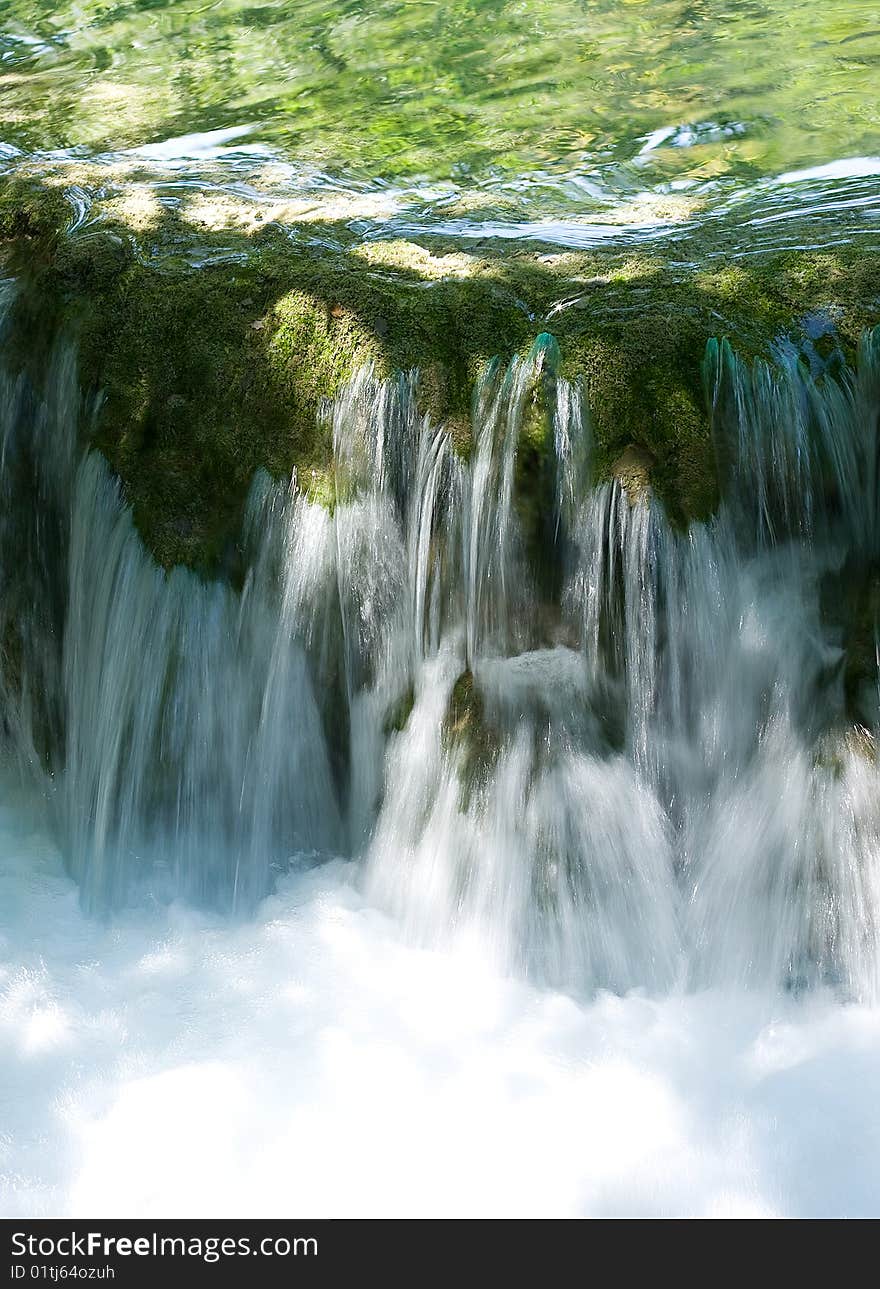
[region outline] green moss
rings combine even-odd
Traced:
[[[318,410],[358,363],[371,359],[381,374],[420,367],[422,409],[449,426],[459,452],[471,450],[470,407],[476,378],[491,356],[526,352],[538,333],[550,329],[560,345],[532,393],[517,462],[516,499],[531,550],[542,549],[549,517],[550,424],[547,412],[556,372],[585,383],[595,432],[595,475],[608,478],[628,444],[651,457],[651,486],[678,524],[709,515],[717,502],[717,480],[699,366],[711,336],[729,334],[744,355],[761,353],[779,332],[797,333],[802,316],[818,307],[834,319],[845,354],[850,357],[860,331],[880,319],[880,287],[874,255],[855,246],[749,256],[731,265],[717,258],[717,246],[668,242],[664,256],[611,249],[561,255],[539,245],[473,243],[466,248],[437,237],[364,246],[346,224],[329,220],[284,229],[271,221],[216,227],[162,206],[126,224],[123,207],[109,203],[103,220],[72,237],[64,234],[71,211],[58,186],[30,178],[0,182],[0,240],[24,284],[11,334],[15,360],[38,367],[60,325],[78,334],[83,386],[104,396],[95,439],[122,480],[143,537],[164,566],[182,562],[210,571],[229,563],[248,484],[258,466],[280,476],[296,467],[312,496],[332,506],[335,496],[328,429]]]
[[[500,734],[488,719],[481,694],[475,684],[473,675],[469,668],[460,675],[451,694],[442,732],[445,746],[454,756],[460,784],[460,801],[462,810],[467,810],[474,793],[485,783],[497,759],[501,745]]]
[[[321,505],[332,513],[337,503],[337,485],[333,470],[326,466],[322,468],[313,467],[304,469],[300,466],[298,474],[298,481],[311,502]]]
[[[71,209],[60,188],[47,186],[37,177],[25,175],[13,175],[3,179],[0,185],[0,241],[25,240],[33,250],[33,245],[39,243],[52,245],[58,242],[71,217]]]
[[[625,491],[631,505],[637,503],[650,492],[652,475],[656,464],[652,455],[643,448],[630,443],[612,467],[612,472]]]
[[[713,455],[704,405],[699,363],[711,320],[702,314],[694,292],[684,293],[675,281],[663,281],[651,268],[652,287],[647,297],[631,278],[624,288],[633,306],[613,306],[610,316],[598,327],[591,317],[578,317],[560,339],[565,355],[565,371],[585,373],[597,445],[597,477],[609,477],[622,452],[631,444],[643,450],[654,462],[650,481],[675,522],[706,517],[716,502]]]
[[[415,701],[414,689],[411,684],[400,698],[387,714],[383,728],[386,739],[393,732],[399,733],[405,728],[413,709]]]

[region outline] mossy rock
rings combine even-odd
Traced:
[[[820,607],[824,624],[843,650],[841,662],[844,708],[848,718],[855,723],[869,724],[877,705],[877,667],[878,631],[880,627],[880,574],[874,562],[851,556],[841,570],[825,575],[820,584]]]
[[[392,706],[386,715],[383,727],[383,731],[386,739],[393,733],[400,733],[405,729],[415,704],[415,695],[412,683]]]
[[[761,253],[728,266],[705,246],[668,239],[660,252],[601,249],[561,255],[541,244],[457,243],[438,237],[364,243],[349,225],[330,219],[292,227],[238,216],[217,226],[157,202],[149,217],[127,215],[124,204],[107,201],[99,219],[69,235],[71,209],[58,179],[31,174],[0,180],[0,252],[21,282],[9,335],[13,362],[37,371],[60,327],[78,336],[83,390],[102,397],[93,438],[121,479],[141,533],[161,564],[185,563],[209,573],[232,568],[244,497],[258,467],[283,476],[295,468],[312,496],[332,506],[335,495],[328,428],[319,409],[360,362],[371,360],[381,375],[418,366],[423,409],[449,426],[460,453],[471,449],[470,409],[476,380],[489,358],[527,352],[538,333],[551,330],[561,349],[558,374],[581,381],[588,392],[595,437],[594,475],[607,479],[629,445],[651,459],[650,486],[677,525],[712,513],[719,490],[700,370],[707,339],[727,333],[744,355],[762,353],[780,332],[797,333],[802,317],[819,307],[833,316],[841,351],[850,358],[862,329],[880,320],[880,285],[874,253],[853,243],[818,252]],[[517,499],[529,549],[541,549],[548,521],[547,490],[550,423],[540,389],[525,426],[517,464]]]
[[[612,474],[626,493],[631,506],[646,499],[650,494],[652,474],[655,466],[654,456],[644,448],[630,443],[611,467]]]
[[[501,735],[488,718],[484,702],[469,667],[461,674],[453,687],[442,729],[443,742],[448,752],[454,757],[460,784],[460,801],[462,810],[467,810],[472,797],[486,782],[497,760],[501,747]]]

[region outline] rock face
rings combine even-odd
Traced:
[[[621,455],[613,464],[611,470],[612,476],[617,479],[625,491],[631,505],[635,504],[650,493],[652,471],[655,464],[652,454],[638,444],[629,444]]]
[[[716,473],[701,375],[701,360],[708,338],[727,333],[744,354],[761,352],[781,333],[799,343],[816,311],[833,320],[835,344],[848,357],[860,332],[880,318],[880,279],[874,254],[854,243],[819,252],[768,252],[725,263],[693,229],[655,245],[560,253],[539,243],[471,241],[466,248],[440,236],[365,242],[333,213],[302,226],[244,217],[239,209],[167,208],[114,197],[71,230],[70,177],[25,173],[0,180],[0,270],[20,282],[7,342],[17,366],[37,369],[59,330],[77,339],[82,390],[100,398],[91,433],[121,479],[142,535],[162,565],[184,563],[209,573],[228,565],[248,483],[259,466],[278,476],[294,468],[315,496],[332,502],[329,432],[320,407],[360,362],[372,360],[380,372],[419,367],[422,402],[435,419],[447,422],[460,452],[470,452],[470,406],[476,374],[491,357],[526,351],[538,333],[550,330],[561,348],[560,375],[582,380],[591,404],[597,477],[619,476],[632,500],[650,486],[677,525],[710,514],[717,501]],[[527,448],[539,463],[542,445],[531,434]]]

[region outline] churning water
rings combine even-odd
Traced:
[[[8,370],[0,387],[0,622],[7,789],[2,845],[4,1070],[14,1090],[0,1142],[5,1211],[284,1213],[868,1212],[877,1206],[872,1180],[880,1143],[871,1087],[880,1072],[880,772],[875,747],[880,711],[876,640],[880,335],[866,335],[854,369],[780,346],[769,363],[742,364],[726,345],[709,347],[705,368],[723,495],[716,518],[679,533],[638,481],[595,483],[588,408],[582,391],[561,378],[555,341],[542,335],[528,358],[490,364],[475,394],[471,458],[419,410],[417,373],[383,381],[365,366],[326,409],[335,449],[334,508],[313,503],[297,482],[254,481],[241,538],[242,573],[233,586],[155,567],[103,459],[79,449],[97,409],[80,399],[73,349],[59,342],[41,388]]]

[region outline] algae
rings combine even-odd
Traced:
[[[715,244],[690,232],[638,251],[618,246],[559,254],[550,246],[474,240],[466,248],[436,235],[364,243],[350,223],[327,216],[292,225],[223,215],[197,223],[191,206],[119,203],[109,187],[102,207],[93,174],[25,174],[0,179],[0,248],[21,284],[9,341],[21,366],[37,365],[61,328],[77,338],[84,393],[103,396],[93,438],[119,476],[146,544],[166,568],[180,562],[210,573],[234,564],[242,506],[251,478],[261,466],[277,477],[295,469],[314,499],[333,505],[329,431],[319,409],[360,362],[371,360],[381,375],[418,366],[423,409],[450,427],[458,451],[470,451],[470,408],[476,379],[489,358],[526,352],[540,332],[551,331],[562,355],[541,376],[545,383],[559,374],[584,383],[595,433],[594,476],[611,478],[628,449],[645,462],[650,485],[677,526],[708,516],[717,504],[718,486],[701,373],[701,358],[710,337],[727,334],[745,357],[762,354],[779,334],[801,335],[805,319],[819,308],[834,320],[835,342],[849,361],[862,330],[880,320],[880,276],[872,247],[855,242],[817,251],[775,251],[724,262]],[[546,490],[551,428],[544,391],[538,388],[526,419],[517,466],[517,500],[529,545],[539,549],[547,517]],[[78,179],[77,201],[89,179],[94,207],[85,219],[71,199],[71,177]]]
[[[451,693],[442,729],[443,742],[448,753],[453,756],[459,783],[459,800],[462,811],[466,812],[474,795],[486,782],[495,764],[501,748],[501,735],[488,718],[484,702],[471,670],[467,668],[458,678]]]

